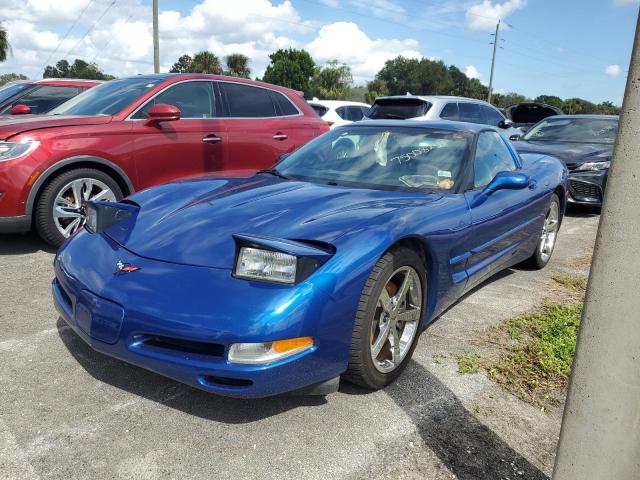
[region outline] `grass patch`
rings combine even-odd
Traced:
[[[563,390],[567,383],[575,350],[577,334],[582,314],[582,303],[566,305],[562,304],[546,303],[536,312],[516,317],[505,322],[500,328],[514,342],[494,361],[485,365],[490,377],[512,393],[543,408],[554,402],[558,392]]]
[[[465,352],[463,353],[458,353],[453,355],[458,363],[458,373],[463,374],[474,374],[479,372],[480,366],[480,355],[476,353]]]
[[[587,277],[582,277],[572,276],[564,274],[557,274],[552,277],[555,282],[568,289],[574,291],[583,293],[586,289],[587,285]]]

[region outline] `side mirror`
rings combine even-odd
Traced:
[[[12,115],[16,115],[31,114],[31,109],[29,106],[22,104],[16,104],[18,105],[14,105],[11,109],[10,112]]]
[[[528,187],[530,184],[530,177],[522,173],[510,171],[503,171],[498,173],[485,189],[486,194],[490,194],[498,190],[507,189],[522,189]]]
[[[148,114],[147,125],[153,125],[157,124],[161,122],[172,121],[178,121],[181,117],[181,111],[176,107],[172,105],[166,104],[156,104],[149,109]]]
[[[512,141],[518,141],[520,140],[522,136],[519,134],[516,134],[509,136],[509,140]]]
[[[505,120],[501,120],[498,124],[498,127],[502,129],[506,129],[510,128],[515,127],[515,125],[513,121],[507,119],[503,119]]]

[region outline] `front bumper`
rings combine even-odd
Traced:
[[[329,295],[311,283],[303,283],[293,287],[260,284],[232,278],[228,270],[171,264],[137,257],[104,237],[82,233],[63,246],[56,258],[52,293],[57,310],[69,326],[95,350],[198,388],[223,395],[247,398],[264,397],[301,389],[337,377],[347,368],[351,323],[336,311]],[[234,364],[227,361],[228,349],[231,343],[269,341],[311,335],[315,346],[298,354],[267,365]],[[141,267],[140,271],[122,275],[114,274],[117,260]]]
[[[608,169],[602,171],[570,172],[569,177],[569,202],[573,203],[586,205],[601,206],[603,201],[604,193],[608,176]]]

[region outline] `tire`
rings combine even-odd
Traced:
[[[81,202],[88,200],[107,200],[116,201],[124,197],[121,188],[114,179],[102,171],[90,168],[81,168],[63,173],[55,177],[48,182],[40,194],[34,212],[34,222],[38,233],[44,241],[55,247],[59,247],[67,237],[76,232],[84,223],[84,210]],[[69,218],[54,217],[54,208],[56,201],[59,208],[56,210],[69,215]],[[74,186],[78,187],[82,200],[77,201],[73,190]],[[75,224],[65,235],[61,229],[68,226],[73,223]]]
[[[403,247],[388,251],[377,263],[371,272],[362,292],[355,319],[348,367],[343,376],[345,380],[363,387],[374,390],[381,389],[395,380],[406,367],[416,346],[426,299],[426,273],[423,259],[411,249]],[[393,318],[403,311],[403,302],[406,322],[396,319],[395,327],[388,326],[390,332],[375,360],[372,351],[382,340],[385,327],[392,324]],[[405,279],[410,275],[412,279],[407,293],[403,298],[401,289]],[[381,307],[385,297],[390,299],[387,305],[389,311],[395,310],[395,313],[388,313]],[[396,338],[403,339],[397,345],[405,344],[404,350],[392,348]],[[395,337],[392,333],[394,329],[399,334]],[[393,304],[394,299],[399,299],[398,303]],[[411,308],[407,309],[407,302]]]
[[[557,194],[552,194],[549,205],[546,211],[545,219],[539,241],[536,245],[536,248],[531,257],[524,261],[523,265],[536,270],[544,268],[548,263],[551,257],[556,244],[557,236],[560,225],[560,202]]]

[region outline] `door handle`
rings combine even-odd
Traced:
[[[280,141],[282,141],[288,139],[288,135],[282,133],[278,133],[274,135],[273,134],[273,139]]]
[[[212,134],[203,138],[202,141],[205,143],[211,143],[213,144],[218,143],[222,141],[222,138],[214,134]]]

